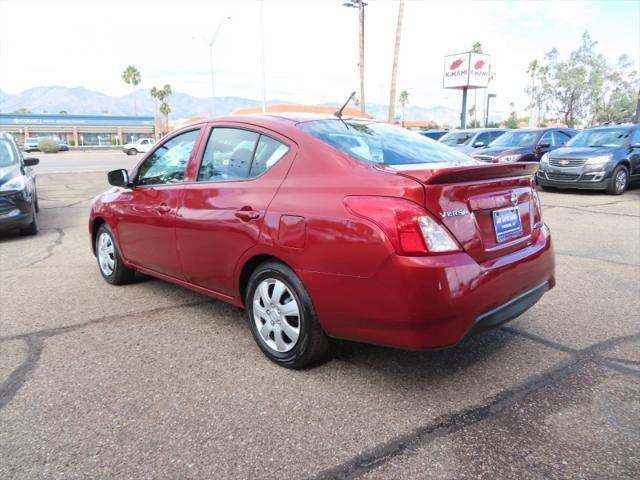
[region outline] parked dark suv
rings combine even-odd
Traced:
[[[577,134],[576,130],[561,128],[538,128],[534,129],[519,129],[505,133],[494,141],[486,148],[478,150],[471,155],[476,159],[487,162],[507,162],[530,161],[539,161],[543,154],[565,145],[571,138]]]
[[[37,213],[39,209],[37,198],[35,174],[30,167],[39,163],[38,158],[23,158],[11,134],[0,132],[0,231],[18,230],[25,235],[35,235],[38,231]]]
[[[563,147],[543,156],[537,176],[538,184],[544,187],[554,187],[607,190],[610,194],[618,195],[623,193],[631,181],[640,180],[640,125],[627,124],[596,127],[583,131]]]

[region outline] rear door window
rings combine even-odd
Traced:
[[[270,137],[261,134],[250,170],[250,178],[258,177],[271,168],[290,151],[288,146]]]
[[[242,180],[248,178],[253,157],[260,135],[252,131],[241,129],[221,127],[212,130],[204,153],[197,180],[201,182]]]

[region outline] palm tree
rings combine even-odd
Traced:
[[[172,94],[172,90],[170,84],[165,84],[160,90],[156,90],[157,97],[161,102],[160,108],[160,112],[165,116],[165,127],[167,131],[169,126],[168,123],[168,117],[171,110],[170,106],[167,100],[170,95]]]
[[[474,43],[471,50],[474,53],[483,53],[481,43],[478,41]]]
[[[399,0],[399,6],[396,33],[392,71],[390,95],[389,114],[388,119],[389,123],[393,122],[395,115],[396,89],[397,73],[397,68],[399,56],[403,14],[404,6],[404,0]]]
[[[402,107],[402,126],[404,126],[404,113],[405,105],[410,102],[409,101],[409,93],[405,90],[403,90],[400,94],[398,100]]]
[[[150,95],[155,99],[155,115],[157,118],[158,114],[158,102],[159,98],[160,90],[153,86],[150,91]]]
[[[170,105],[166,101],[162,101],[161,105],[160,106],[160,111],[165,117],[165,128],[168,132],[168,118],[169,114],[171,111]]]
[[[132,65],[128,65],[122,73],[121,77],[125,83],[133,87],[133,94],[134,114],[137,115],[137,110],[135,92],[135,88],[139,85],[141,81],[141,77],[140,73],[136,67]]]

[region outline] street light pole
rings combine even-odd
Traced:
[[[350,0],[346,2],[342,5],[348,7],[358,8],[359,12],[359,64],[360,86],[360,105],[361,113],[365,115],[365,85],[364,76],[365,72],[364,68],[365,62],[364,51],[365,29],[365,16],[364,9],[368,4],[362,0]]]
[[[200,39],[204,41],[208,44],[210,52],[209,58],[210,60],[210,71],[212,106],[212,115],[214,115],[215,95],[214,70],[214,63],[213,46],[216,38],[223,24],[227,20],[231,20],[230,16],[223,18],[216,29],[210,41],[202,37],[193,37],[193,39]]]

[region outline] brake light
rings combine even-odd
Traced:
[[[532,196],[534,208],[534,225],[537,225],[538,223],[542,223],[542,212],[541,201],[535,185],[532,181]]]
[[[428,213],[425,209],[414,203],[400,198],[367,196],[350,196],[345,198],[345,204],[349,211],[355,215],[370,220],[380,227],[389,239],[397,253],[401,255],[424,255],[455,252],[461,250],[457,243],[440,223]]]

